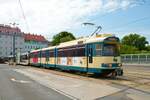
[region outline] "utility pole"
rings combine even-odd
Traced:
[[[15,44],[16,32],[13,32],[13,61],[15,64],[16,60],[16,49]],[[16,24],[14,21],[14,23],[10,23],[11,26],[12,24],[13,28],[15,28],[16,25],[18,25],[20,24]]]
[[[16,59],[15,61],[15,33],[13,33],[13,61],[15,64]]]

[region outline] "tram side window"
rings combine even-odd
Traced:
[[[66,48],[68,49],[64,49],[62,53],[62,57],[72,57],[73,56],[72,53],[73,50]]]
[[[65,57],[71,57],[75,56],[75,48],[73,47],[68,47],[63,49],[63,53],[62,56]]]
[[[63,57],[64,53],[63,49],[59,49],[58,52],[58,57]]]
[[[83,46],[78,46],[80,47],[73,46],[75,47],[69,48],[70,49],[66,51],[68,52],[66,53],[68,57],[78,57],[85,56],[85,47]]]
[[[67,57],[68,55],[68,50],[65,50],[64,48],[64,57]]]
[[[50,53],[48,49],[46,52],[45,50],[46,61],[49,61]]]
[[[38,57],[37,53],[33,53],[32,56],[34,58]]]
[[[34,58],[34,54],[32,53],[31,52],[31,57]]]
[[[39,50],[38,55],[37,57],[41,57],[41,50],[40,52]]]
[[[48,50],[44,53],[47,53],[45,55],[46,57],[50,57],[50,51]]]
[[[64,53],[64,49],[62,52],[61,50],[61,57],[65,57]]]
[[[85,56],[85,48],[83,46],[82,48],[78,48],[77,51],[78,51],[77,56],[81,57],[79,56]]]
[[[54,51],[52,50],[50,50],[50,57],[54,57]]]
[[[69,57],[72,57],[72,50],[67,50],[67,55],[65,56]]]
[[[72,51],[73,57],[77,57],[78,56],[78,52],[76,48],[75,47]]]
[[[72,47],[67,47],[62,49],[64,50],[58,50],[58,57],[76,57],[85,56],[85,46],[80,46],[78,47],[74,46]]]
[[[102,53],[102,45],[100,44],[95,44],[96,52],[96,56],[100,56]]]
[[[46,57],[45,52],[46,51],[42,51],[42,57]]]
[[[71,47],[70,54],[71,57],[76,57],[77,55],[77,49],[78,48],[74,47],[72,49]]]
[[[36,57],[35,56],[35,53],[32,53],[32,58]]]

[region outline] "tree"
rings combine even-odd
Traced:
[[[146,44],[148,44],[148,42],[145,37],[141,36],[138,34],[130,34],[125,36],[124,36],[121,42],[122,42],[123,45],[126,45],[135,47],[139,49],[140,50],[145,50],[146,48]]]
[[[148,45],[147,47],[146,45],[146,50],[149,51],[150,51],[150,45]]]
[[[138,52],[138,49],[136,47],[127,45],[121,45],[120,49],[120,53],[123,54],[134,54]]]
[[[75,40],[76,39],[74,35],[73,34],[69,32],[64,31],[62,32],[61,32],[53,36],[52,43],[52,45],[58,45],[60,43],[68,41]]]

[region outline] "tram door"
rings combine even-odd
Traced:
[[[92,44],[88,44],[87,47],[87,66],[88,68],[89,64],[93,63],[93,45]]]
[[[46,51],[45,52],[45,62],[46,66],[44,67],[47,67],[49,62],[50,51],[48,50]]]

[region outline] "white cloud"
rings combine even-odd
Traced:
[[[131,3],[132,2],[125,0],[127,1],[122,1],[121,6],[123,8],[127,8]]]
[[[119,2],[116,0],[106,0],[108,1],[104,4],[103,9],[107,12],[111,12],[119,8]]]
[[[88,19],[88,17],[98,13],[106,13],[114,11],[118,9],[123,9],[127,8],[131,6],[131,0],[21,0],[23,9],[24,9],[25,14],[30,30],[27,30],[26,24],[22,16],[22,13],[19,4],[19,0],[0,0],[0,10],[1,8],[0,17],[0,23],[9,24],[7,23],[14,22],[19,23],[19,27],[23,30],[22,31],[28,32],[29,31],[32,33],[44,33],[44,35],[50,35],[50,37],[54,34],[63,30],[65,30],[73,28],[81,27],[80,24]]]

